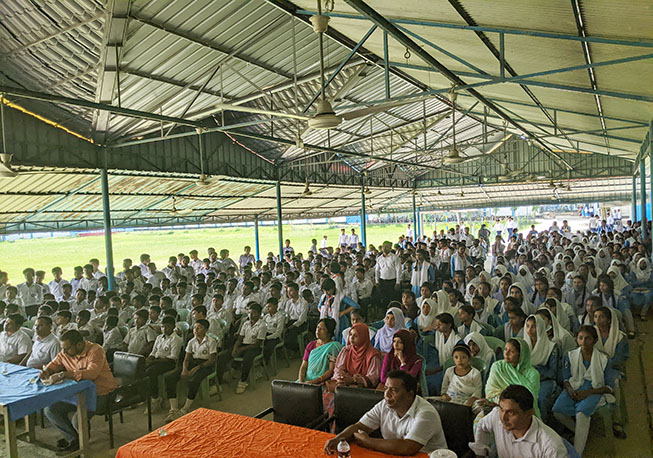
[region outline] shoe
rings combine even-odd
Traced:
[[[241,382],[243,381],[239,382],[236,390],[236,394],[242,394],[246,391],[248,384],[245,382]]]
[[[68,447],[58,450],[56,453],[57,456],[64,456],[69,454],[72,452],[79,450],[79,442],[77,439],[73,439],[68,445]]]
[[[58,440],[56,446],[58,451],[59,450],[67,449],[70,444],[67,440],[62,438]]]
[[[628,339],[635,339],[636,335],[637,334],[633,331],[629,331],[631,332],[628,332]]]
[[[170,409],[169,413],[168,414],[165,418],[164,421],[166,422],[170,422],[178,418],[177,413],[178,413],[178,409]]]
[[[256,370],[255,375],[256,380],[262,379],[263,377],[263,372],[260,370]]]
[[[189,413],[189,412],[183,408],[176,410],[176,414],[174,419],[177,419]]]
[[[621,425],[617,424],[613,424],[613,434],[615,438],[623,440],[627,438],[627,434],[626,433],[623,429]]]
[[[644,322],[648,321],[647,316],[647,314],[641,314],[640,316],[640,320]]]
[[[157,413],[163,410],[162,401],[161,399],[152,399],[150,405],[150,410],[151,414]],[[147,405],[143,413],[147,415],[148,414],[148,410]]]

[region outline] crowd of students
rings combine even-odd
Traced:
[[[51,362],[60,351],[62,334],[75,328],[87,341],[102,345],[109,363],[115,350],[145,355],[153,395],[152,410],[164,407],[157,377],[163,374],[169,406],[168,421],[188,413],[203,379],[215,371],[220,383],[230,373],[238,378],[237,395],[246,392],[254,361],[259,354],[267,364],[280,343],[303,356],[297,381],[324,385],[324,408],[333,408],[333,392],[338,385],[387,390],[388,378],[402,370],[419,381],[420,394],[471,406],[480,418],[492,418],[504,391],[515,384],[529,390],[536,419],[565,433],[564,428],[574,431],[573,442],[579,454],[583,453],[592,413],[607,403],[613,405],[614,436],[625,438],[618,401],[628,353],[628,340],[637,333],[631,310],[638,307],[644,321],[651,301],[652,272],[638,223],[627,224],[620,231],[572,232],[567,224],[538,233],[534,228],[525,236],[511,226],[508,234],[497,233],[493,245],[489,244],[490,231],[483,227],[476,238],[460,227],[414,241],[412,231],[397,241],[363,247],[354,231],[349,237],[343,228],[337,248],[313,243],[306,255],[296,253],[287,239],[281,259],[270,253],[265,260],[256,260],[247,246],[237,262],[229,258],[229,251],[210,248],[202,259],[197,250],[172,256],[160,271],[147,254],[141,254],[138,266],[126,258],[111,290],[97,259],[74,269],[74,277],[68,282],[59,267],[51,269],[53,279],[46,284],[44,271],[24,270],[25,282],[12,287],[6,273],[0,272],[0,321],[4,322],[0,340],[0,360],[40,368]],[[177,403],[177,379],[189,381],[185,405]]]

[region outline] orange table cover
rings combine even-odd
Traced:
[[[256,458],[263,457],[322,458],[326,456],[323,450],[325,442],[334,436],[328,433],[209,409],[200,408],[164,426],[167,435],[160,437],[158,429],[119,448],[115,458],[163,458],[168,457],[181,458],[185,457]],[[351,458],[387,458],[391,455],[365,449],[352,443]],[[426,458],[427,454],[418,454],[419,457]]]

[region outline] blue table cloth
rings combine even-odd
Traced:
[[[0,362],[0,405],[7,406],[9,414],[9,420],[13,421],[38,411],[57,402],[67,402],[77,404],[77,393],[85,392],[88,411],[96,411],[96,385],[87,379],[79,382],[72,380],[66,380],[59,384],[46,387],[38,377],[39,370],[11,364]]]

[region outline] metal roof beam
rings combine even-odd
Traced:
[[[400,24],[439,28],[465,30],[495,33],[503,33],[507,35],[518,35],[563,40],[605,44],[623,46],[653,48],[653,40],[633,39],[629,40],[615,37],[593,36],[581,36],[529,29],[486,26],[473,26],[462,24],[418,19],[396,18],[391,18],[390,21],[395,24]],[[331,17],[352,19],[359,20],[369,20],[366,16],[359,14],[330,12],[330,13],[323,12],[323,14]],[[316,15],[317,11],[305,10],[297,10],[296,13],[302,15]]]

